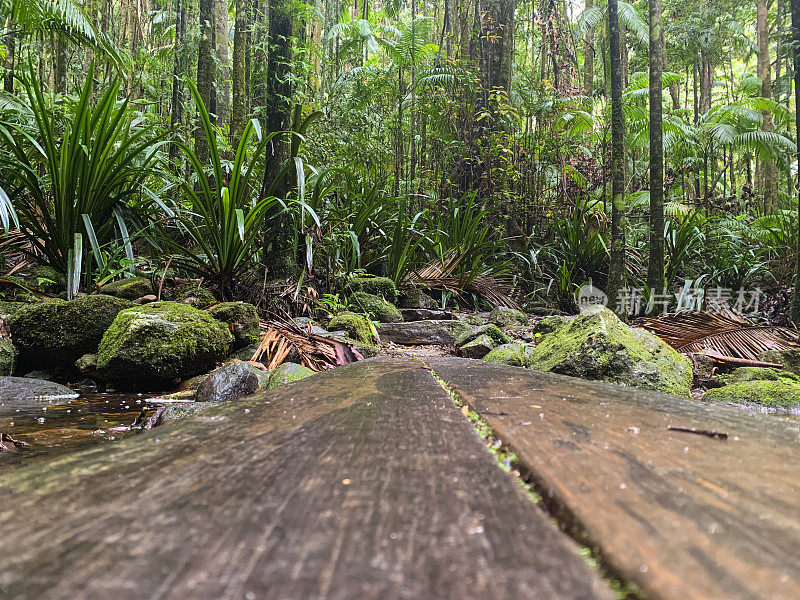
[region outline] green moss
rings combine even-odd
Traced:
[[[271,372],[266,389],[273,389],[281,385],[301,380],[316,374],[313,370],[301,365],[293,363],[283,363]]]
[[[0,339],[0,376],[9,376],[13,374],[16,366],[18,352],[10,339]]]
[[[753,381],[781,381],[787,383],[800,383],[800,377],[790,372],[772,368],[750,367],[741,367],[734,370],[731,374],[721,376],[720,380],[726,384],[739,383]]]
[[[22,277],[15,275],[5,275],[0,278],[0,299],[7,301],[29,303],[33,303],[41,301],[40,297],[32,291],[38,289],[35,281],[29,281]]]
[[[754,403],[764,406],[780,408],[792,408],[800,406],[800,385],[793,382],[760,380],[731,383],[720,388],[715,388],[708,391],[702,399],[706,401],[714,402]]]
[[[436,300],[419,288],[415,287],[411,287],[398,292],[398,305],[404,308],[419,308],[434,309],[438,308],[438,304]]]
[[[208,312],[216,319],[228,325],[234,337],[234,349],[240,349],[256,342],[260,339],[259,317],[256,307],[250,304],[242,302],[224,302],[211,307]]]
[[[21,359],[30,362],[48,362],[71,367],[78,358],[85,354],[96,352],[99,343],[106,329],[111,325],[118,313],[133,305],[129,301],[104,295],[81,296],[71,301],[53,300],[30,305],[19,311],[8,320],[12,338],[20,351]]]
[[[24,308],[30,305],[24,302],[0,301],[0,318],[7,319],[16,314]]]
[[[176,289],[174,293],[175,301],[183,303],[199,309],[204,309],[215,303],[216,299],[210,291],[195,284],[187,284]]]
[[[374,344],[377,342],[373,326],[366,317],[353,313],[347,312],[343,312],[331,319],[327,328],[331,331],[345,331],[347,336],[357,341],[369,344]]]
[[[457,335],[455,339],[455,346],[460,347],[472,342],[480,336],[485,335],[492,339],[494,343],[499,345],[511,343],[511,339],[496,325],[491,323],[469,329]]]
[[[399,322],[403,320],[400,311],[391,303],[378,296],[364,292],[354,292],[351,297],[353,303],[360,307],[365,312],[374,320],[386,323]]]
[[[567,321],[561,317],[553,315],[545,317],[538,321],[534,327],[533,332],[536,335],[540,337],[560,330],[567,325]]]
[[[521,367],[525,366],[527,345],[515,343],[501,345],[492,350],[483,359],[485,361],[498,364]]]
[[[516,326],[523,326],[528,325],[528,317],[524,312],[510,308],[504,307],[497,307],[490,313],[489,322],[494,324],[501,328]]]
[[[102,287],[102,292],[109,295],[134,300],[155,293],[152,283],[149,279],[142,277],[132,277],[111,282]]]
[[[208,371],[218,361],[225,357],[233,340],[233,336],[226,325],[215,319],[208,313],[178,302],[160,302],[132,308],[122,311],[102,338],[98,352],[98,368],[104,377],[127,387],[139,385],[146,386],[162,385],[171,380],[190,377]]]
[[[354,277],[345,285],[345,291],[349,293],[358,292],[363,292],[381,297],[393,303],[397,300],[398,291],[394,283],[391,279],[384,277]]]
[[[690,394],[692,379],[691,361],[645,330],[627,327],[610,310],[598,307],[590,310],[572,320],[568,325],[545,337],[532,351],[525,365],[531,368],[589,379],[593,379],[686,396]]]

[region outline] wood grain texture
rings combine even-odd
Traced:
[[[771,415],[534,371],[457,359],[430,360],[430,365],[470,405],[517,454],[555,510],[579,529],[621,576],[638,584],[649,598],[661,600],[798,600],[800,589],[800,421]],[[728,433],[727,440],[667,429],[671,426]]]
[[[513,479],[499,468],[469,424],[428,371],[416,362],[379,360],[353,364],[123,441],[42,465],[27,467],[0,477],[0,598],[48,600],[203,599],[374,600],[476,599],[611,600],[609,589],[581,559],[572,541],[560,532]]]

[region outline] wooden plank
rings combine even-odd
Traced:
[[[500,470],[470,425],[427,370],[417,362],[378,360],[355,364],[122,441],[50,463],[27,467],[0,477],[0,597],[45,600],[232,599],[515,599],[611,600],[613,594],[580,557],[574,545],[510,476]]]
[[[522,369],[456,359],[430,360],[430,365],[470,405],[517,454],[563,522],[573,524],[623,578],[637,583],[650,598],[665,600],[719,599],[732,600],[798,600],[800,591],[800,420],[693,401],[681,398]],[[729,434],[727,439],[674,430],[669,427]]]

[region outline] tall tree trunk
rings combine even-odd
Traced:
[[[484,81],[487,90],[501,90],[506,92],[510,91],[510,85],[514,44],[514,20],[516,5],[515,0],[488,0],[486,9],[482,16],[483,20],[483,37],[485,42],[482,46],[485,69]]]
[[[761,95],[765,98],[771,98],[771,69],[769,51],[769,31],[767,17],[767,5],[766,0],[757,0],[757,34],[759,53],[757,65],[758,69],[758,75],[762,82]],[[776,173],[774,161],[768,160],[759,160],[761,191],[764,213],[769,214],[774,210],[777,190]],[[764,111],[762,130],[766,132],[772,132],[773,128],[771,111]]]
[[[800,0],[791,0],[792,38],[793,42],[791,52],[793,62],[796,123],[796,131],[800,132]],[[793,294],[790,309],[790,318],[795,324],[800,323],[800,232],[798,232],[798,246],[796,254],[795,281]],[[800,145],[798,145],[797,163],[800,170]],[[800,201],[798,207],[798,225],[800,228]]]
[[[236,13],[232,68],[232,80],[233,96],[232,103],[231,136],[233,142],[237,143],[240,136],[245,127],[248,109],[247,96],[247,65],[249,16],[250,10],[250,0],[236,0]]]
[[[173,77],[170,126],[173,131],[177,130],[183,120],[184,102],[184,94],[182,77],[183,71],[183,45],[185,41],[186,23],[186,17],[185,0],[175,0],[175,29],[173,67]],[[178,155],[178,147],[173,144],[169,149],[170,162],[174,164]]]
[[[661,0],[649,0],[649,34],[650,38],[649,75],[649,89],[650,173],[650,239],[647,284],[653,294],[662,288],[664,284],[664,191],[662,123],[662,67],[663,35],[664,37]]]
[[[56,59],[54,79],[54,87],[56,92],[62,94],[66,93],[67,81],[67,42],[63,35],[56,33]]]
[[[266,119],[266,132],[286,131],[290,128],[293,87],[291,81],[293,20],[291,0],[269,0],[269,45],[266,89],[268,113]],[[265,233],[265,264],[272,278],[290,276],[297,268],[297,259],[291,252],[293,233],[288,217],[285,212],[267,214]],[[291,137],[284,135],[276,136],[268,146],[262,191],[284,199],[290,188],[291,179],[287,174],[281,175],[282,168],[290,158]]]
[[[586,33],[584,48],[583,81],[584,94],[588,96],[592,95],[594,86],[594,27],[589,27]],[[585,7],[587,10],[593,8],[593,0],[586,0]]]
[[[610,66],[612,121],[611,125],[612,143],[612,221],[611,244],[611,260],[607,290],[609,305],[618,311],[620,318],[627,319],[627,307],[620,305],[621,295],[626,284],[625,261],[625,228],[624,163],[624,120],[622,110],[622,68],[620,52],[620,32],[618,12],[618,0],[609,0],[608,7]]]
[[[215,13],[215,44],[217,65],[218,69],[216,81],[216,104],[217,124],[221,126],[227,122],[230,109],[230,95],[231,91],[228,19],[228,0],[216,0]]]
[[[211,112],[215,103],[214,80],[213,40],[214,36],[214,0],[199,0],[199,13],[200,35],[198,46],[197,77],[197,86],[199,94],[207,109]],[[195,132],[195,150],[202,163],[208,159],[208,142],[201,127],[198,126]]]

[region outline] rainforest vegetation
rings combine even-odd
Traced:
[[[674,308],[681,290],[763,290],[760,317],[784,324],[800,315],[800,304],[790,313],[798,244],[798,186],[796,113],[798,8],[787,0],[689,2],[685,0],[432,0],[353,0],[0,0],[0,214],[5,300],[32,287],[70,298],[132,276],[197,280],[219,300],[246,300],[265,310],[337,312],[352,301],[345,292],[350,278],[368,273],[427,288],[440,304],[482,307],[508,298],[520,306],[575,310],[577,291],[589,281],[616,302],[631,287]],[[647,301],[620,312],[645,312]]]

